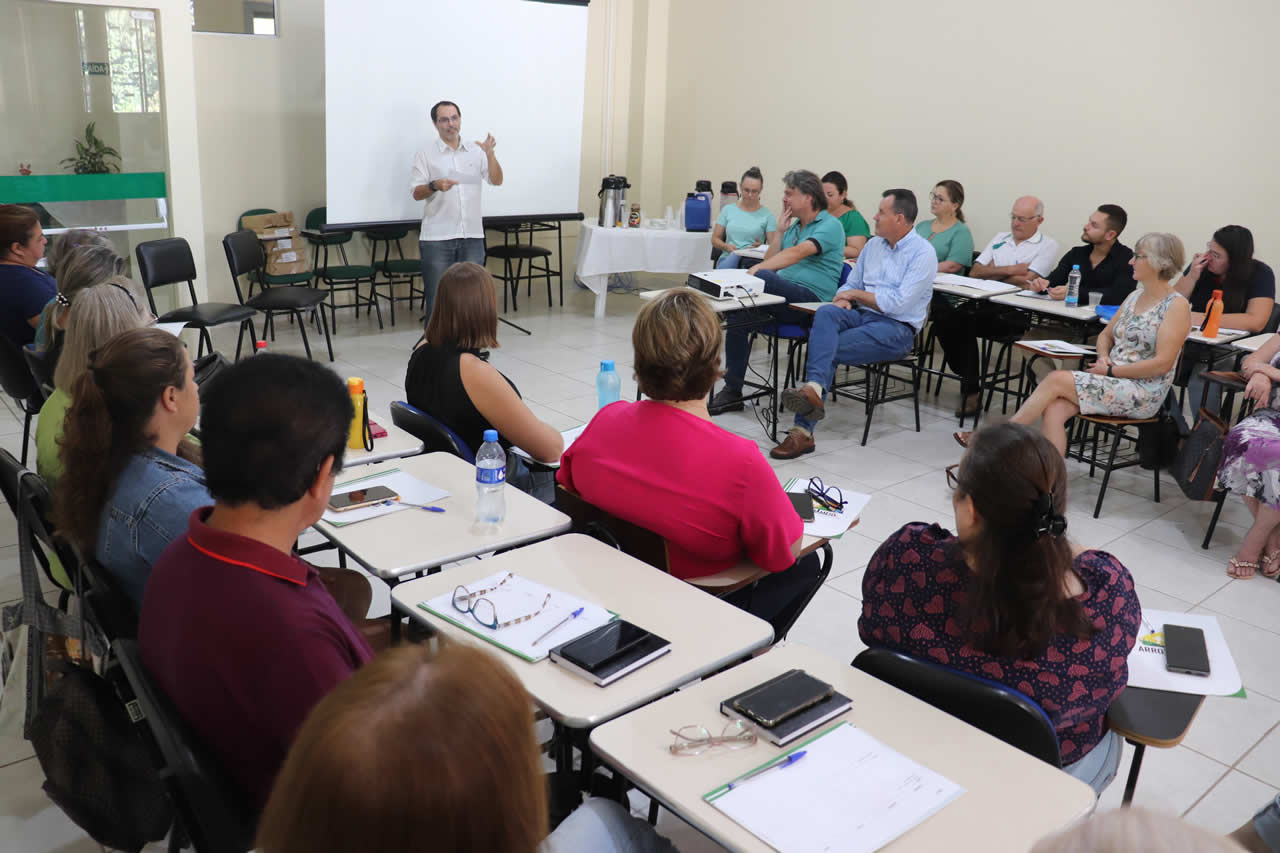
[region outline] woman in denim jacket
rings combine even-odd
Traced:
[[[59,449],[65,470],[56,497],[56,526],[86,554],[92,554],[117,581],[136,606],[140,606],[151,566],[169,544],[186,531],[191,512],[212,503],[201,468],[189,459],[198,458],[186,438],[199,416],[199,398],[191,360],[178,337],[157,328],[141,328],[122,332],[89,356],[89,369],[75,381]]]

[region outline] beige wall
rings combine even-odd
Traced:
[[[205,207],[204,245],[209,262],[208,279],[215,298],[235,299],[221,244],[224,235],[236,229],[238,215],[253,207],[293,211],[300,221],[310,209],[324,205],[325,184],[323,0],[290,0],[279,5],[279,34],[276,38],[194,33],[195,99],[198,114]]]
[[[1021,193],[1039,193],[1047,206],[1044,228],[1066,247],[1074,242],[1087,215],[1098,203],[1117,202],[1130,212],[1129,244],[1146,230],[1173,231],[1192,249],[1200,248],[1215,228],[1232,221],[1252,228],[1262,259],[1280,263],[1280,234],[1270,227],[1276,183],[1271,167],[1274,134],[1280,127],[1280,63],[1269,42],[1280,24],[1280,5],[1269,0],[1229,0],[1213,8],[1186,0],[1082,1],[1069,5],[988,0],[900,5],[840,0],[800,0],[787,6],[784,18],[796,28],[772,33],[767,22],[783,20],[773,0],[701,0],[672,3],[669,32],[665,196],[680,196],[697,178],[734,179],[750,164],[764,168],[767,204],[780,206],[780,176],[789,168],[840,169],[850,179],[852,196],[862,210],[873,210],[884,187],[906,186],[921,196],[940,178],[957,178],[967,189],[966,209],[979,246],[1008,225],[1010,202]]]

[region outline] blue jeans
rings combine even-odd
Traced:
[[[835,305],[825,305],[815,313],[809,338],[806,381],[818,383],[824,390],[830,390],[837,364],[859,365],[900,358],[910,351],[915,332],[911,326],[869,309],[854,308],[848,309]],[[794,424],[812,432],[816,422],[797,415]]]
[[[427,241],[419,241],[419,245],[423,278],[425,316],[429,320],[433,308],[435,295],[440,277],[452,264],[462,262],[473,262],[484,266],[486,257],[485,239],[465,238],[458,239]]]
[[[723,252],[717,260],[715,265],[717,269],[737,269],[742,256],[733,253]]]
[[[749,328],[736,328],[727,332],[725,346],[726,362],[725,388],[741,391],[750,352]],[[760,270],[754,275],[765,281],[765,292],[782,296],[789,302],[820,302],[824,300],[808,288],[790,281],[771,270]],[[778,322],[804,322],[808,317],[802,313],[783,309],[772,309]]]
[[[1280,853],[1280,796],[1270,801],[1259,810],[1253,820],[1253,828],[1261,839],[1273,853]]]
[[[1067,773],[1089,784],[1099,796],[1113,780],[1117,772],[1123,748],[1123,739],[1115,731],[1109,731],[1097,745],[1077,761],[1062,768]]]

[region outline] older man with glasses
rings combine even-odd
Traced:
[[[981,394],[981,364],[977,338],[999,338],[1022,334],[1029,326],[1027,316],[1016,309],[987,303],[966,302],[958,306],[934,307],[934,332],[942,348],[946,365],[961,378],[962,396],[955,415],[961,417],[977,413]],[[1042,293],[1050,287],[1046,279],[1059,255],[1059,243],[1040,230],[1044,209],[1042,201],[1034,196],[1023,196],[1014,203],[1010,216],[1011,230],[996,234],[975,261],[970,272],[971,277],[1000,281]]]

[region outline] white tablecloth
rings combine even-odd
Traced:
[[[690,273],[712,270],[710,232],[688,232],[681,230],[662,230],[643,228],[601,228],[593,222],[584,222],[579,236],[576,273],[579,280],[597,295],[597,316],[603,316],[602,306],[610,274],[637,271],[660,273]]]

